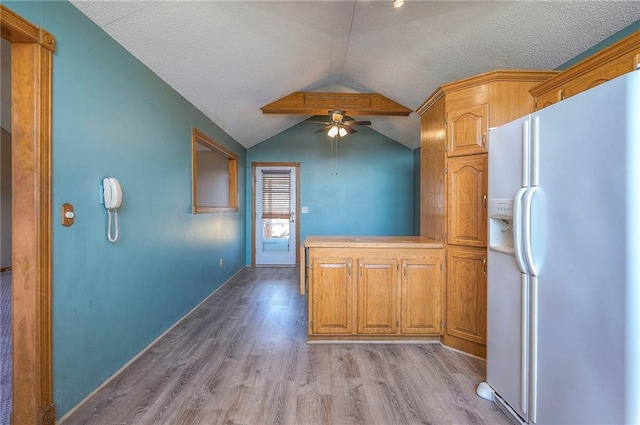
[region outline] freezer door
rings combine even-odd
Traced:
[[[499,211],[490,211],[489,220],[489,244],[487,270],[487,299],[488,303],[487,320],[487,382],[500,397],[519,415],[525,420],[527,419],[528,389],[528,275],[522,272],[512,252],[519,249],[510,242],[511,250],[506,250],[504,232],[512,232],[508,222],[510,218],[512,227],[517,221]],[[516,195],[528,185],[528,150],[529,118],[526,117],[489,131],[489,172],[488,189],[489,205],[499,204],[504,200],[513,200]],[[515,239],[511,234],[511,241]]]
[[[487,343],[487,382],[500,397],[525,420],[527,418],[528,388],[528,309],[527,307],[529,287],[527,274],[523,274],[518,271],[513,255],[490,251],[488,255],[488,301],[487,324],[488,328]]]

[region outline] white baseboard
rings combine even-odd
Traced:
[[[118,370],[108,378],[75,406],[71,409],[60,419],[56,420],[56,424],[60,425],[71,415],[99,391],[105,387],[134,362],[151,348],[155,344],[178,325],[187,317],[204,303],[219,290],[228,283],[243,270],[248,266],[243,266],[210,294],[182,317],[145,347]]]

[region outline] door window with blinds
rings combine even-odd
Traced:
[[[256,171],[256,227],[256,264],[295,264],[296,260],[295,216],[295,167],[259,167]]]

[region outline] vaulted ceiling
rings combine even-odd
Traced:
[[[403,7],[394,10],[389,0],[301,1],[87,1],[71,0],[75,6],[148,67],[247,149],[309,117],[301,115],[265,115],[259,110],[263,106],[295,91],[322,91],[365,93],[376,92],[414,110],[440,85],[480,73],[498,69],[553,69],[614,33],[640,19],[640,1],[429,1],[407,0]],[[420,118],[413,112],[409,117],[353,117],[371,120],[373,129],[413,149],[419,146]]]

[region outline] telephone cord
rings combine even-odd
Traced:
[[[111,215],[112,209],[108,209],[108,227],[107,236],[109,241],[113,243],[113,242],[117,241],[118,237],[118,218],[117,209],[113,209],[115,218],[114,217],[115,223],[115,234],[112,238],[112,217]]]

